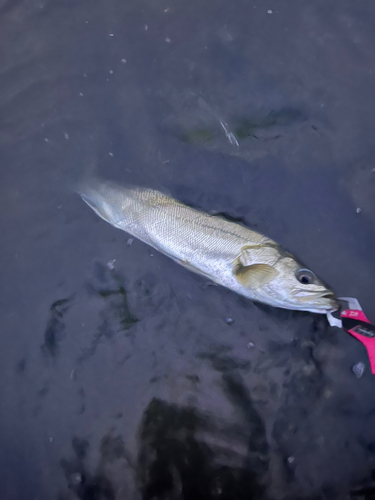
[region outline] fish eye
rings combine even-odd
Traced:
[[[301,269],[296,273],[296,277],[301,284],[307,285],[312,283],[315,279],[315,275],[310,271],[306,269]]]

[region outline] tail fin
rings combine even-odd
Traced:
[[[107,222],[113,225],[115,224],[118,217],[116,213],[119,205],[116,195],[117,187],[111,183],[102,180],[97,177],[91,176],[85,176],[77,186],[76,191],[77,193],[88,206],[100,217]]]
[[[118,224],[122,222],[124,218],[124,214],[125,206],[131,201],[127,195],[127,189],[122,186],[112,182],[102,180],[98,177],[87,177],[81,181],[76,190],[77,194],[79,194],[84,202],[101,218],[115,227],[119,227]]]

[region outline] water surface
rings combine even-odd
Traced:
[[[278,310],[254,304],[189,272],[162,255],[101,221],[73,192],[73,186],[85,169],[94,167],[106,178],[163,189],[185,202],[208,211],[227,214],[272,237],[304,261],[340,295],[357,297],[370,317],[374,319],[375,242],[374,157],[375,99],[375,7],[371,1],[249,2],[242,0],[141,1],[1,0],[0,5],[1,213],[1,256],[0,433],[1,497],[8,500],[249,499],[292,500],[373,499],[375,436],[374,382],[363,347],[344,333],[328,326],[324,316]],[[366,365],[364,376],[357,380],[351,367],[360,360]]]

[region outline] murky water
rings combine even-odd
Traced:
[[[1,218],[0,471],[2,500],[117,500],[362,499],[374,498],[375,444],[375,379],[370,373],[364,348],[352,338],[327,324],[323,316],[283,311],[256,305],[220,287],[214,287],[143,244],[102,222],[71,190],[86,167],[95,166],[105,178],[165,189],[186,203],[239,219],[278,241],[314,269],[340,295],[357,296],[370,318],[374,319],[375,184],[375,5],[369,1],[270,1],[92,0],[1,0],[0,4]],[[358,380],[351,369],[358,362],[366,363],[364,375]]]

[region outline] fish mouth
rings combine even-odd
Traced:
[[[308,303],[312,306],[307,309],[315,312],[324,312],[322,313],[332,312],[340,308],[340,305],[334,293],[329,290],[325,290],[321,292],[313,291],[306,291],[301,292],[297,292],[295,295],[296,299],[303,305]]]
[[[323,292],[317,296],[320,298],[325,299],[329,299],[337,300],[335,294],[331,291],[325,291],[327,292]]]
[[[300,309],[303,310],[315,313],[323,314],[332,313],[340,308],[340,304],[334,296],[324,297],[310,302],[300,303]]]
[[[320,292],[315,290],[305,290],[301,291],[295,291],[293,295],[297,298],[303,300],[310,300],[311,298],[324,299],[335,299],[336,297],[334,293],[332,291],[328,290],[324,290]]]
[[[325,312],[332,312],[337,310],[340,308],[340,304],[337,299],[333,294],[330,295],[322,296],[322,299],[325,301],[322,305]]]

